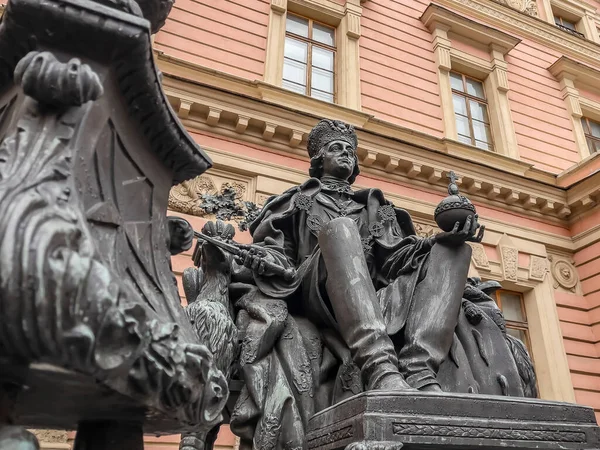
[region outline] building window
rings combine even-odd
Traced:
[[[287,89],[322,100],[330,102],[335,101],[335,29],[331,27],[309,19],[288,13],[286,21],[286,32],[284,52],[284,62],[282,86]]]
[[[531,356],[531,347],[530,343],[528,325],[523,296],[521,293],[503,290],[499,290],[495,292],[497,306],[502,310],[506,323],[507,333],[521,340],[526,347]]]
[[[477,80],[455,72],[450,72],[450,77],[458,140],[463,143],[472,145],[485,150],[492,150],[492,140],[488,110],[483,83]]]
[[[578,31],[577,32],[576,23],[568,20],[560,16],[554,15],[555,25],[561,29],[574,35],[583,38],[585,38],[584,34]]]
[[[590,154],[592,154],[596,152],[600,152],[600,123],[584,117],[583,116],[581,120],[587,144]]]

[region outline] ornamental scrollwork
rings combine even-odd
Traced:
[[[73,165],[77,136],[87,109],[80,106],[102,95],[97,76],[90,68],[74,60],[62,64],[51,54],[34,52],[26,56],[17,67],[14,77],[28,95],[19,106],[16,122],[0,143],[0,231],[3,237],[0,243],[0,349],[0,355],[14,361],[41,361],[90,376],[119,392],[127,394],[146,405],[169,413],[183,423],[212,423],[220,414],[228,392],[225,378],[214,367],[210,353],[204,346],[180,339],[178,324],[162,321],[144,302],[137,291],[111,269],[100,254],[76,194]],[[55,92],[49,92],[46,82],[51,82]],[[41,70],[30,70],[34,65]]]

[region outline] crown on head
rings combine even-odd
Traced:
[[[338,120],[323,119],[312,129],[308,137],[307,144],[307,149],[310,157],[312,158],[317,155],[322,148],[329,143],[336,140],[344,141],[352,145],[356,151],[357,145],[357,137],[353,126]]]

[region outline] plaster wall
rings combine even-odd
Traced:
[[[438,86],[432,44],[432,36],[419,19],[430,2],[426,0],[371,0],[363,5],[361,48],[361,85],[363,110],[385,120],[437,136],[442,136],[443,130]],[[562,54],[516,35],[522,40],[505,58],[508,64],[509,96],[511,111],[521,159],[549,172],[558,173],[570,167],[579,160],[569,116],[557,81],[547,70]],[[473,56],[489,60],[489,52],[464,40],[454,38],[451,46]]]
[[[231,0],[219,2],[214,1],[204,2],[192,0],[178,0],[174,6],[165,26],[155,37],[154,45],[155,49],[171,56],[227,73],[250,79],[263,79],[267,30],[269,14],[269,2],[265,0]]]
[[[430,2],[426,0],[370,0],[362,4],[360,51],[360,82],[362,111],[383,120],[437,137],[443,137],[442,109],[431,35],[419,19]],[[156,37],[155,48],[167,55],[250,80],[263,80],[270,5],[267,0],[248,2],[240,0],[201,3],[193,0],[180,0],[176,4],[166,25]],[[510,108],[521,160],[554,174],[562,172],[580,160],[576,146],[569,114],[558,82],[547,69],[562,55],[558,52],[517,35],[523,41],[507,54]],[[453,46],[476,57],[486,57],[486,49],[469,45],[468,40],[453,39]],[[343,5],[343,0],[335,1]]]

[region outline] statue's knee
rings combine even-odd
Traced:
[[[323,226],[318,237],[320,247],[324,251],[334,248],[340,249],[344,248],[346,252],[354,252],[358,249],[362,250],[360,233],[356,224],[353,220],[346,217],[342,217],[333,219]]]
[[[355,222],[351,219],[347,217],[339,217],[331,220],[323,226],[319,234],[319,240],[332,237],[341,237],[354,239],[358,238],[360,240],[359,232]]]

